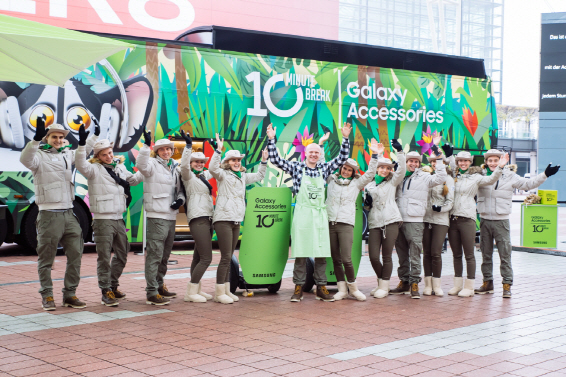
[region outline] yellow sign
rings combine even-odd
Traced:
[[[538,190],[538,194],[541,198],[541,204],[550,205],[556,205],[557,203],[557,190]]]

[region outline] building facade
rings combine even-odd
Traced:
[[[503,14],[504,0],[340,0],[339,19],[339,38],[343,41],[385,46],[406,49],[457,55],[484,59],[487,74],[493,79],[493,93],[497,103],[501,103],[502,57],[503,39]]]

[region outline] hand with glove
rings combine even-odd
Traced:
[[[403,149],[402,145],[401,145],[397,139],[392,139],[391,141],[391,145],[397,152],[401,152]]]
[[[213,149],[213,150],[217,150],[217,146],[216,141],[212,138],[208,140],[209,144]]]
[[[364,207],[366,210],[370,210],[372,208],[373,204],[373,199],[369,193],[366,193],[365,199],[364,202]]]
[[[93,118],[93,122],[95,126],[94,135],[99,136],[100,134],[100,127],[98,122],[96,118]]]
[[[393,171],[397,171],[398,167],[398,162],[394,162]]]
[[[432,210],[436,212],[441,212],[441,208],[443,207],[440,206],[432,205]]]
[[[151,147],[151,131],[146,131],[145,128],[143,132],[144,140],[144,144],[148,146],[149,147]]]
[[[559,165],[552,167],[551,164],[553,163],[550,163],[546,168],[544,172],[544,174],[548,177],[549,177],[556,174],[559,170],[560,169],[560,165]]]
[[[180,133],[183,139],[185,140],[186,144],[185,148],[190,149],[192,148],[192,139],[190,135],[185,133],[182,129],[180,132]]]
[[[45,122],[43,118],[38,116],[36,119],[36,132],[34,138],[35,141],[40,141],[47,135],[47,131],[45,126]]]
[[[448,158],[452,156],[454,148],[448,144],[445,144],[441,147],[444,152],[445,157]]]
[[[180,208],[184,201],[182,200],[184,199],[177,199],[176,201],[171,204],[170,208],[174,210],[176,210]]]
[[[90,132],[85,130],[84,124],[82,124],[79,129],[79,138],[78,145],[80,146],[84,146],[86,145],[86,141]]]

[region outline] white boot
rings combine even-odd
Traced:
[[[203,282],[199,282],[198,287],[198,294],[202,296],[208,300],[212,300],[213,298],[213,296],[209,294],[202,291],[201,284]]]
[[[348,296],[348,292],[347,285],[345,281],[338,281],[337,284],[338,288],[338,292],[333,296],[336,301],[341,300],[347,297]]]
[[[364,301],[366,300],[366,296],[360,291],[358,289],[356,281],[351,283],[347,283],[350,295],[357,299],[359,301]]]
[[[432,295],[433,288],[432,287],[432,276],[425,276],[424,278],[425,286],[423,291],[423,295],[427,295],[428,296]]]
[[[389,280],[381,280],[380,278],[378,289],[374,294],[373,296],[376,298],[383,298],[389,295]]]
[[[201,302],[203,303],[207,301],[204,297],[198,294],[198,290],[199,286],[200,285],[189,282],[187,286],[187,290],[184,296],[184,301],[187,302]]]
[[[435,296],[441,297],[444,295],[443,291],[441,287],[441,278],[434,278],[433,276],[432,281],[432,289],[434,293]]]
[[[239,298],[235,295],[231,293],[230,288],[230,282],[226,282],[225,284],[226,294],[228,296],[235,302],[238,302],[239,300]]]
[[[466,279],[464,287],[458,294],[459,297],[470,297],[474,296],[475,292],[474,291],[475,279]]]
[[[226,295],[225,290],[226,292],[225,285],[223,284],[216,284],[215,287],[215,294],[214,301],[217,302],[225,304],[232,304],[234,301],[230,297]]]
[[[381,285],[382,279],[379,279],[378,277],[378,286],[371,291],[370,294],[370,295],[374,296],[375,292],[378,290],[380,285]]]
[[[458,294],[463,288],[463,277],[454,277],[454,286],[453,288],[449,290],[448,295],[458,295]]]

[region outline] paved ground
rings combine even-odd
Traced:
[[[179,297],[169,306],[158,308],[145,305],[143,257],[130,254],[121,288],[129,295],[117,309],[101,306],[96,280],[96,254],[90,253],[84,255],[78,296],[89,305],[84,311],[58,307],[55,312],[45,313],[40,308],[35,257],[28,256],[0,257],[0,376],[73,376],[142,376],[146,375],[211,376],[410,376],[566,376],[566,326],[563,319],[566,306],[560,295],[566,274],[566,257],[514,252],[515,282],[512,299],[502,299],[498,265],[496,265],[496,294],[470,298],[444,297],[426,297],[413,301],[407,296],[396,296],[359,302],[352,300],[330,303],[318,302],[308,293],[302,303],[289,303],[293,287],[290,277],[292,265],[288,263],[282,287],[277,295],[257,290],[254,297],[244,298],[232,305],[184,303]],[[179,264],[169,270],[167,286],[182,296],[187,280],[192,255],[176,255]],[[367,294],[377,284],[368,260],[364,255],[358,277],[359,287]],[[444,253],[443,286],[445,293],[451,286],[453,274],[451,253]],[[204,285],[206,292],[213,293],[214,275],[219,256],[215,254],[212,266],[205,276]],[[57,257],[53,277],[60,280],[64,275],[65,256]],[[62,281],[55,281],[56,303],[60,305]],[[480,254],[476,253],[479,277]]]

